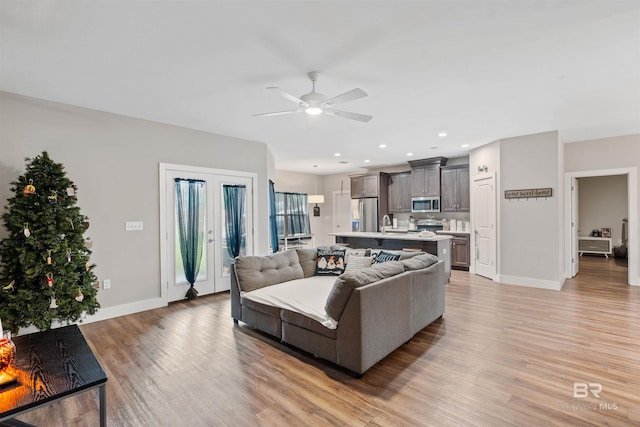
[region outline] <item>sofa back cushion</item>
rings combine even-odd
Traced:
[[[325,310],[330,317],[335,321],[339,320],[346,305],[353,289],[359,287],[405,272],[404,267],[399,261],[391,261],[386,263],[376,264],[368,268],[360,268],[347,271],[336,279],[325,305]]]
[[[235,265],[238,282],[239,287],[241,291],[247,292],[264,287],[291,280],[304,278],[304,274],[296,250],[293,249],[282,252],[261,256],[241,256],[236,258]]]
[[[316,270],[317,258],[317,250],[314,248],[297,248],[296,251],[298,255],[299,261],[303,271],[304,277],[309,277],[314,276]]]
[[[399,261],[404,267],[405,271],[416,270],[426,268],[438,262],[438,259],[435,255],[427,253],[422,253],[416,256]]]

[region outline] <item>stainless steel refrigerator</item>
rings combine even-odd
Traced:
[[[351,215],[352,227],[352,231],[369,232],[378,232],[378,198],[366,198],[362,199],[352,199]]]

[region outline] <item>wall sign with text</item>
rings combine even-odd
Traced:
[[[505,199],[535,198],[546,197],[552,197],[552,188],[538,188],[536,189],[531,189],[509,190],[505,190]]]

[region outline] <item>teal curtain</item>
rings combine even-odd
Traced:
[[[310,234],[310,227],[307,206],[307,194],[303,193],[286,193],[287,197],[287,210],[289,223],[288,226],[289,235],[306,234]]]
[[[243,245],[243,230],[246,193],[246,187],[243,185],[223,185],[223,193],[225,206],[226,224],[227,249],[230,256],[234,258],[238,256]]]
[[[199,180],[176,178],[175,183],[177,206],[177,212],[179,236],[179,241],[185,275],[190,287],[185,296],[187,299],[191,300],[197,297],[198,293],[194,286],[195,281],[198,275],[205,237],[204,222],[205,218],[205,181]]]
[[[279,248],[279,244],[277,224],[276,209],[276,204],[275,185],[273,181],[269,180],[269,199],[270,207],[269,218],[270,236],[271,240],[272,252],[278,252]]]

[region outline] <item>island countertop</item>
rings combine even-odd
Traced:
[[[420,233],[414,233],[388,232],[384,233],[380,232],[339,232],[335,233],[329,233],[330,236],[342,237],[361,238],[387,239],[398,240],[425,241],[438,241],[451,239],[451,236],[445,235],[438,235],[427,237],[420,236]]]

